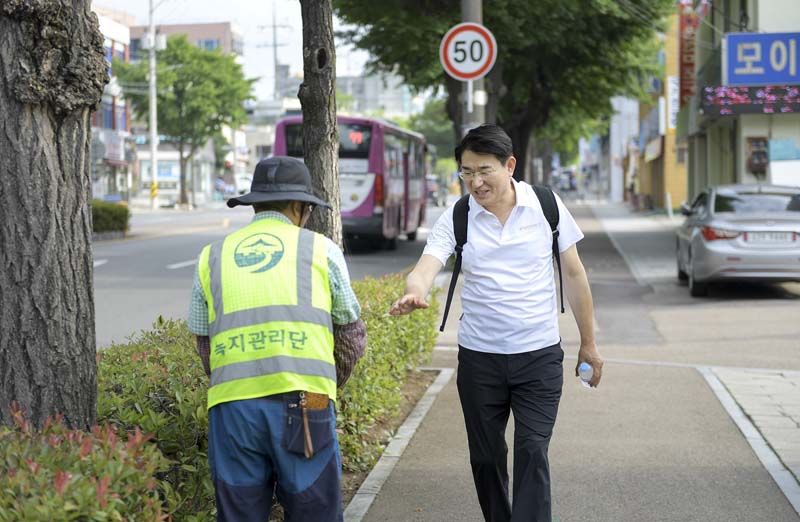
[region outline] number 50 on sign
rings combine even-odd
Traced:
[[[491,69],[495,62],[497,55],[497,46],[495,38],[489,30],[480,24],[468,22],[453,26],[444,36],[440,46],[440,60],[446,72],[452,77],[458,80],[465,81],[476,80],[486,75]]]

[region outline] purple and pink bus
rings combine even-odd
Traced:
[[[417,230],[425,218],[426,188],[426,144],[424,136],[377,118],[351,117],[338,116],[339,149],[339,171],[343,233],[346,237],[367,239],[380,242],[390,249],[396,248],[398,238],[402,233],[411,241],[416,240]],[[302,116],[279,119],[275,131],[274,154],[303,158]]]

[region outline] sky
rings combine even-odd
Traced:
[[[244,73],[247,78],[257,77],[261,78],[254,88],[257,99],[268,99],[272,97],[274,81],[274,71],[272,43],[272,16],[274,7],[279,27],[277,31],[278,63],[289,64],[291,74],[302,73],[303,68],[302,49],[302,20],[299,0],[222,0],[153,0],[156,7],[154,17],[156,24],[200,23],[232,21],[238,26],[244,37]],[[366,53],[337,42],[336,50],[337,76],[360,75],[368,57]],[[124,11],[134,16],[138,25],[147,25],[149,21],[149,0],[93,0],[93,5]],[[334,18],[334,29],[338,30],[341,25]],[[259,44],[269,44],[269,47],[260,47]]]

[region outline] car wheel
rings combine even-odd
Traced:
[[[392,238],[385,238],[384,241],[383,245],[386,250],[388,250],[392,251],[397,249],[398,245],[398,241],[396,236]]]
[[[689,292],[692,297],[702,297],[707,295],[708,291],[708,283],[704,282],[698,282],[695,278],[693,269],[690,269],[688,280]]]
[[[677,277],[679,282],[681,283],[685,283],[689,278],[688,274],[682,269],[679,256],[679,251],[676,256],[677,258]]]

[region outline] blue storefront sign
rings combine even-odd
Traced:
[[[800,84],[800,33],[728,33],[722,39],[722,84],[729,86],[752,86]]]

